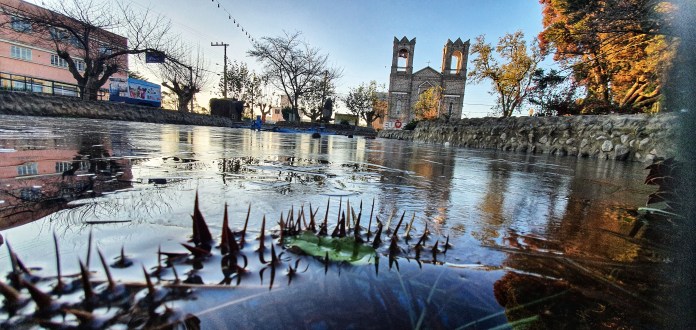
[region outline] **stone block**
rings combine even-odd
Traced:
[[[630,153],[630,149],[624,145],[623,144],[615,145],[613,159],[618,160],[624,160],[628,159]]]
[[[601,151],[606,152],[607,152],[611,151],[614,147],[614,146],[611,140],[604,140],[604,141],[601,146]]]

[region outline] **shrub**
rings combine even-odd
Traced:
[[[413,120],[407,124],[403,127],[403,130],[414,130],[416,127],[419,121],[415,120]]]

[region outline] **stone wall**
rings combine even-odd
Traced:
[[[160,123],[212,126],[235,127],[241,124],[227,118],[165,110],[156,108],[103,101],[83,101],[77,98],[17,92],[0,91],[0,114],[11,115],[18,115],[64,117],[74,117]]]
[[[0,115],[16,115],[62,117],[72,117],[129,121],[190,125],[244,128],[251,127],[249,122],[234,121],[229,118],[180,112],[149,107],[102,101],[85,101],[72,97],[65,97],[19,92],[0,91]],[[371,128],[329,124],[325,124],[325,131],[345,135],[375,136],[375,130]],[[291,123],[279,122],[276,126],[294,127],[302,129],[315,128],[321,125],[316,123]],[[271,129],[271,125],[264,125],[264,129]]]
[[[434,143],[447,143],[454,146],[503,150],[530,153],[544,153],[557,155],[648,162],[657,157],[675,157],[675,146],[673,142],[676,137],[676,129],[679,115],[667,113],[656,115],[623,115],[589,116],[489,118],[479,118],[444,121],[420,122],[414,131],[384,130],[377,137]]]

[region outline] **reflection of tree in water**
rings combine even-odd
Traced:
[[[512,167],[510,163],[506,161],[492,161],[487,162],[487,169],[488,177],[485,186],[485,193],[479,207],[483,214],[480,218],[481,223],[477,225],[478,229],[471,234],[484,244],[491,244],[500,236],[500,231],[506,222],[504,211],[506,194],[509,194],[508,187],[511,175]]]
[[[371,145],[371,152],[367,153],[368,163],[380,166],[371,170],[379,174],[380,180],[380,186],[381,191],[378,195],[380,211],[387,214],[396,209],[406,209],[410,211],[416,211],[428,221],[435,222],[440,225],[446,222],[451,204],[451,182],[454,171],[455,161],[455,150],[441,147],[435,147],[428,149],[402,143],[395,143],[391,144],[377,144]]]
[[[560,217],[547,222],[543,236],[507,229],[501,246],[496,246],[509,254],[503,265],[516,270],[505,275],[494,286],[497,300],[507,309],[507,315],[510,322],[534,318],[535,326],[542,328],[556,327],[573,319],[575,324],[583,324],[590,328],[643,327],[661,327],[668,316],[664,308],[666,299],[665,294],[669,275],[659,273],[660,252],[651,242],[627,236],[634,220],[624,205],[609,201],[624,200],[613,195],[632,188],[634,184],[625,177],[629,171],[614,164],[587,164],[579,160],[568,183],[568,198],[563,214],[548,213]],[[615,182],[625,182],[622,187]]]

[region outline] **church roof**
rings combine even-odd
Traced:
[[[441,73],[429,66],[426,67],[418,71],[414,73],[413,72],[413,76],[432,76],[434,75],[439,77],[440,75],[441,77]]]

